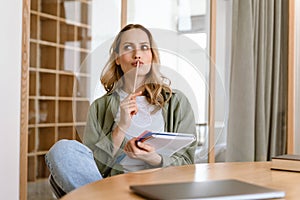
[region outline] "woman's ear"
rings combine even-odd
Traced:
[[[115,52],[114,55],[115,59],[115,63],[118,65],[120,65],[119,58],[118,54]]]
[[[120,66],[119,57],[116,57],[115,62],[118,66],[119,64]]]

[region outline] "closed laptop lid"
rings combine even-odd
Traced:
[[[221,180],[198,182],[190,182],[170,183],[160,184],[138,185],[131,185],[130,189],[137,194],[142,196],[148,199],[205,199],[209,200],[216,199],[228,199],[232,200],[237,199],[241,200],[246,199],[260,199],[281,198],[285,196],[285,192],[278,190],[257,185],[233,179],[227,179],[225,180]]]

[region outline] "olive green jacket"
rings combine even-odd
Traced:
[[[118,157],[123,154],[122,150],[128,139],[124,139],[118,152],[113,156],[112,130],[113,130],[115,116],[118,110],[120,102],[119,96],[116,92],[111,94],[107,94],[97,99],[91,104],[88,115],[87,123],[83,139],[83,143],[93,151],[95,160],[99,170],[103,177],[111,176],[117,174],[124,173],[121,165],[117,161]],[[196,136],[194,113],[188,100],[184,94],[177,90],[173,90],[171,99],[165,105],[162,110],[165,123],[164,129],[167,132],[191,133]],[[161,167],[164,167],[172,165],[182,165],[194,163],[194,156],[196,145],[196,141],[189,146],[177,152],[170,157],[162,155],[162,163]],[[169,94],[163,92],[163,95],[166,99]],[[146,168],[151,168],[151,166],[146,166]]]

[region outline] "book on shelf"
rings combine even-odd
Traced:
[[[155,148],[157,153],[163,155],[171,156],[172,155],[178,151],[186,147],[196,140],[196,138],[194,134],[186,133],[164,132],[157,132],[145,131],[140,135],[138,136],[136,142],[142,142],[146,144],[150,145]],[[140,163],[141,161],[134,159],[132,159],[127,156],[121,161],[121,164],[126,165],[135,165]]]
[[[271,165],[271,169],[279,170],[290,171],[300,172],[300,155],[288,154],[283,154],[285,155],[281,155],[273,157],[272,156]]]

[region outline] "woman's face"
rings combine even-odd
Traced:
[[[144,76],[150,71],[152,59],[152,53],[150,47],[150,43],[149,39],[147,35],[143,30],[139,29],[132,29],[123,33],[122,37],[120,41],[119,52],[118,58],[116,60],[116,64],[120,65],[122,70],[124,74],[136,68],[137,67],[137,63],[139,60],[139,64],[138,75],[139,77]]]

